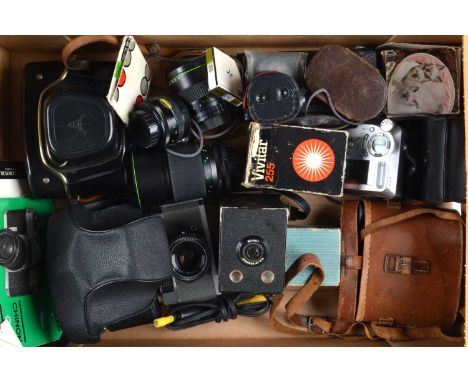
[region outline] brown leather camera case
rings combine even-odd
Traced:
[[[341,222],[342,238],[341,271],[338,314],[336,319],[303,315],[298,312],[319,288],[326,272],[314,254],[304,254],[286,272],[286,284],[307,267],[314,267],[314,272],[307,282],[285,305],[285,317],[289,324],[281,323],[275,313],[283,298],[282,294],[276,296],[270,314],[270,325],[280,332],[299,334],[331,335],[348,337],[358,333],[357,329],[362,328],[369,339],[403,340],[436,338],[457,341],[461,338],[447,336],[440,330],[450,326],[457,317],[459,307],[463,268],[463,220],[456,212],[433,208],[403,207],[398,204],[382,201],[345,201],[342,206]]]
[[[396,208],[386,202],[363,202],[365,227],[359,234],[362,241],[362,256],[357,251],[358,234],[357,229],[359,202],[344,202],[342,213],[343,250],[342,259],[342,273],[338,319],[344,321],[373,322],[385,325],[403,325],[423,327],[432,326],[445,328],[454,322],[458,311],[463,265],[463,226],[457,214],[442,210],[408,207]],[[356,288],[360,281],[359,296]]]

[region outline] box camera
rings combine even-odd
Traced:
[[[39,291],[42,284],[42,279],[41,275],[42,271],[40,264],[42,257],[42,252],[39,244],[38,231],[38,217],[33,209],[24,209],[22,210],[5,210],[3,215],[4,221],[4,229],[0,230],[0,265],[4,267],[5,275],[5,288],[7,295],[11,297],[35,293]]]
[[[221,292],[279,293],[283,291],[284,285],[286,234],[288,215],[288,210],[275,195],[271,197],[257,195],[253,198],[239,196],[223,199],[219,211],[219,280]]]
[[[170,257],[173,270],[173,276],[171,281],[161,287],[162,299],[165,305],[171,305],[190,302],[210,300],[219,295],[218,286],[218,277],[205,208],[201,201],[195,201],[163,206],[161,213],[170,246]]]
[[[23,95],[23,126],[25,137],[29,183],[35,197],[65,197],[86,196],[102,193],[125,191],[126,173],[122,171],[125,152],[125,137],[123,124],[105,98],[113,72],[113,64],[93,62],[87,70],[65,70],[60,62],[29,63],[25,69]]]
[[[399,197],[401,189],[401,173],[403,165],[403,158],[402,151],[404,143],[404,130],[389,119],[384,119],[379,125],[375,124],[362,124],[348,130],[349,134],[349,139],[347,153],[345,185],[344,183],[345,192],[349,193],[380,197],[390,198]]]

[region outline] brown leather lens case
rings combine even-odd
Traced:
[[[349,49],[336,45],[328,45],[319,50],[313,57],[306,68],[306,82],[309,89],[313,92],[322,88],[326,89],[329,93],[334,106],[337,111],[347,118],[359,122],[364,122],[377,116],[385,108],[387,88],[384,79],[377,69],[361,58]],[[316,97],[327,103],[324,93]]]

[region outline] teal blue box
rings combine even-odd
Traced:
[[[321,286],[339,286],[340,278],[341,229],[336,228],[316,228],[288,227],[287,232],[286,255],[286,270],[302,255],[306,253],[311,253],[317,255],[325,272],[325,279]],[[313,273],[313,268],[308,268],[292,280],[289,286],[302,286],[310,277]]]

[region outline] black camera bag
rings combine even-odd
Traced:
[[[46,263],[50,288],[55,305],[58,320],[67,338],[75,343],[98,342],[103,329],[115,330],[150,322],[158,313],[157,293],[160,286],[172,276],[168,242],[161,218],[157,215],[144,216],[139,209],[129,206],[115,206],[93,211],[81,205],[73,205],[69,208],[57,212],[50,217],[48,229]]]

